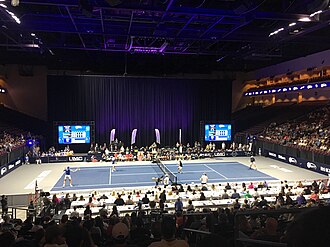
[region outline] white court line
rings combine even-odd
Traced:
[[[109,181],[108,185],[111,185],[112,179],[112,167],[109,167]]]
[[[130,182],[126,183],[115,183],[110,185],[115,186],[120,186],[125,184],[128,185],[141,185],[141,184],[145,185],[154,184],[154,182]],[[249,177],[247,178],[241,177],[237,178],[228,178],[231,179],[246,179],[246,181],[253,179],[264,179],[279,180],[275,178],[263,177]],[[89,185],[79,185],[75,186],[76,188],[83,187],[91,187],[98,186],[96,187],[103,186],[107,187],[111,184],[95,184],[91,185],[91,184]],[[192,182],[196,181],[201,182],[198,180],[180,180],[180,182]],[[225,181],[225,179],[209,179],[209,181]],[[63,188],[61,187],[54,187],[53,189],[59,188]],[[131,187],[129,186],[128,186],[126,187]]]
[[[51,173],[51,170],[47,170],[42,172],[36,177],[38,178],[34,179],[32,180],[34,181],[30,182],[27,186],[26,185],[24,189],[33,189],[35,188],[35,184],[37,180],[37,185],[39,186],[41,181],[47,176]]]
[[[226,179],[229,179],[227,177],[218,172],[212,168],[205,164],[203,165],[205,166],[219,175]]]
[[[235,178],[221,179],[209,179],[209,181],[224,181],[232,179],[237,179],[235,180],[242,179],[246,179],[243,181],[248,181],[252,179],[252,180],[255,179],[260,179],[275,180],[279,180],[275,178],[263,177],[248,177],[250,178],[241,177],[239,178]],[[179,180],[179,182],[195,182],[200,183],[200,181],[198,180]],[[240,181],[241,183],[241,180]]]
[[[144,175],[157,175],[157,173],[155,172],[153,173],[137,173],[123,174],[115,174],[112,176],[129,176]]]
[[[107,184],[97,184],[81,185],[77,185],[73,187],[73,188],[86,187],[92,187],[96,186],[94,187],[105,186],[107,189],[107,186],[112,185],[113,185],[113,186],[126,184],[127,185],[136,185],[143,184],[143,185],[147,184],[147,185],[151,184],[155,184],[155,182],[134,182],[136,183],[126,182],[128,183],[123,183]],[[60,188],[62,189],[62,187],[53,187],[53,189]],[[72,188],[71,186],[70,189],[72,189]]]

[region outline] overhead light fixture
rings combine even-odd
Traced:
[[[298,21],[303,22],[309,22],[312,20],[308,17],[304,17],[299,19],[298,20]]]
[[[290,26],[295,26],[297,24],[294,22],[292,23],[290,23],[289,26],[292,27]]]
[[[21,22],[19,18],[12,12],[8,10],[5,11],[10,15],[11,15],[11,16],[16,22],[16,23],[20,24]]]
[[[284,28],[281,28],[269,34],[269,37],[274,35],[284,30]]]
[[[313,17],[318,14],[322,13],[322,10],[320,10],[315,12],[311,14],[310,13],[310,17]]]
[[[0,5],[2,8],[6,8],[8,7],[4,4],[0,4]]]
[[[19,6],[19,0],[11,0],[11,5],[15,7],[18,6]]]
[[[226,56],[223,56],[219,58],[215,61],[218,62],[219,62],[223,60]]]

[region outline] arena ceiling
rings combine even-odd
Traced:
[[[162,74],[199,72],[208,73],[212,70],[236,70],[247,71],[325,50],[330,49],[330,14],[329,1],[313,0],[260,0],[254,1],[244,0],[114,0],[0,0],[0,19],[1,23],[0,44],[0,56],[2,63],[45,64],[51,69],[78,69],[82,71],[103,72],[123,74]]]

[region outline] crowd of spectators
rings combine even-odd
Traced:
[[[0,155],[5,153],[10,152],[15,149],[24,145],[25,143],[25,138],[22,132],[15,129],[10,129],[12,130],[7,130],[2,132],[0,135]]]
[[[102,154],[102,161],[113,161],[113,157],[117,161],[150,161],[156,158],[162,160],[179,160],[177,159],[185,160],[202,159],[200,158],[210,157],[216,153],[228,151],[243,151],[247,152],[251,151],[251,145],[249,144],[235,143],[233,142],[229,144],[224,142],[216,144],[211,142],[204,147],[197,141],[194,142],[194,146],[189,144],[191,143],[183,144],[176,143],[176,145],[172,147],[159,147],[159,144],[153,143],[152,145],[144,147],[130,146],[131,147],[125,146],[123,142],[117,141],[108,145],[105,143],[102,145],[95,144],[91,144],[89,154],[95,154],[97,153]]]
[[[330,105],[327,105],[315,111],[310,113],[304,118],[286,122],[282,124],[272,123],[258,136],[258,138],[277,143],[282,145],[296,147],[301,149],[324,153],[325,154],[330,154]]]
[[[55,194],[43,197],[43,206],[52,205],[56,210],[44,211],[34,222],[32,217],[28,217],[25,221],[13,220],[5,214],[0,230],[0,240],[1,246],[88,246],[167,246],[171,243],[175,246],[204,246],[233,246],[234,240],[234,230],[239,231],[239,237],[244,238],[277,242],[298,241],[292,238],[296,234],[296,229],[288,227],[292,222],[300,221],[296,213],[277,213],[278,210],[292,208],[316,208],[320,210],[328,204],[328,200],[321,200],[322,196],[328,194],[329,188],[326,182],[321,181],[290,183],[286,181],[276,184],[260,183],[215,185],[195,185],[173,186],[167,189],[156,187],[150,188],[143,191],[137,190],[118,193],[111,209],[99,203],[112,196],[114,192],[105,193],[100,195],[92,194],[86,197],[67,194],[61,198]],[[214,198],[203,197],[204,193],[211,190],[217,191],[221,199],[234,199],[232,203],[222,207],[194,208],[190,199],[187,205],[182,203],[180,193],[191,194],[196,193],[200,195],[199,200],[213,200]],[[57,223],[53,216],[61,211],[65,212],[75,200],[81,200],[85,202],[83,216],[77,212],[76,206],[69,214],[62,214],[61,219]],[[136,209],[130,214],[123,214],[117,211],[117,206],[137,203]],[[164,204],[169,203],[169,197],[173,194],[177,195],[174,212],[168,212]],[[269,189],[277,191],[275,200],[271,200],[262,194]],[[329,212],[319,221],[320,225],[330,225]],[[138,204],[149,204],[154,210],[147,214]],[[235,229],[235,214],[245,212],[238,217],[238,225]],[[183,229],[197,230],[202,233],[198,238],[193,231],[188,231]],[[98,214],[93,215],[91,208],[99,207]],[[322,239],[321,235],[318,240]]]

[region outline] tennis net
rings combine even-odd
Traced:
[[[166,173],[169,177],[169,181],[170,179],[171,183],[177,183],[177,176],[173,174],[174,173],[170,171],[159,159],[154,159],[152,163],[156,163],[157,164],[157,168],[154,164],[153,167],[155,171],[156,171],[158,175],[160,175],[159,172],[160,170],[163,174],[161,175],[166,175]]]

